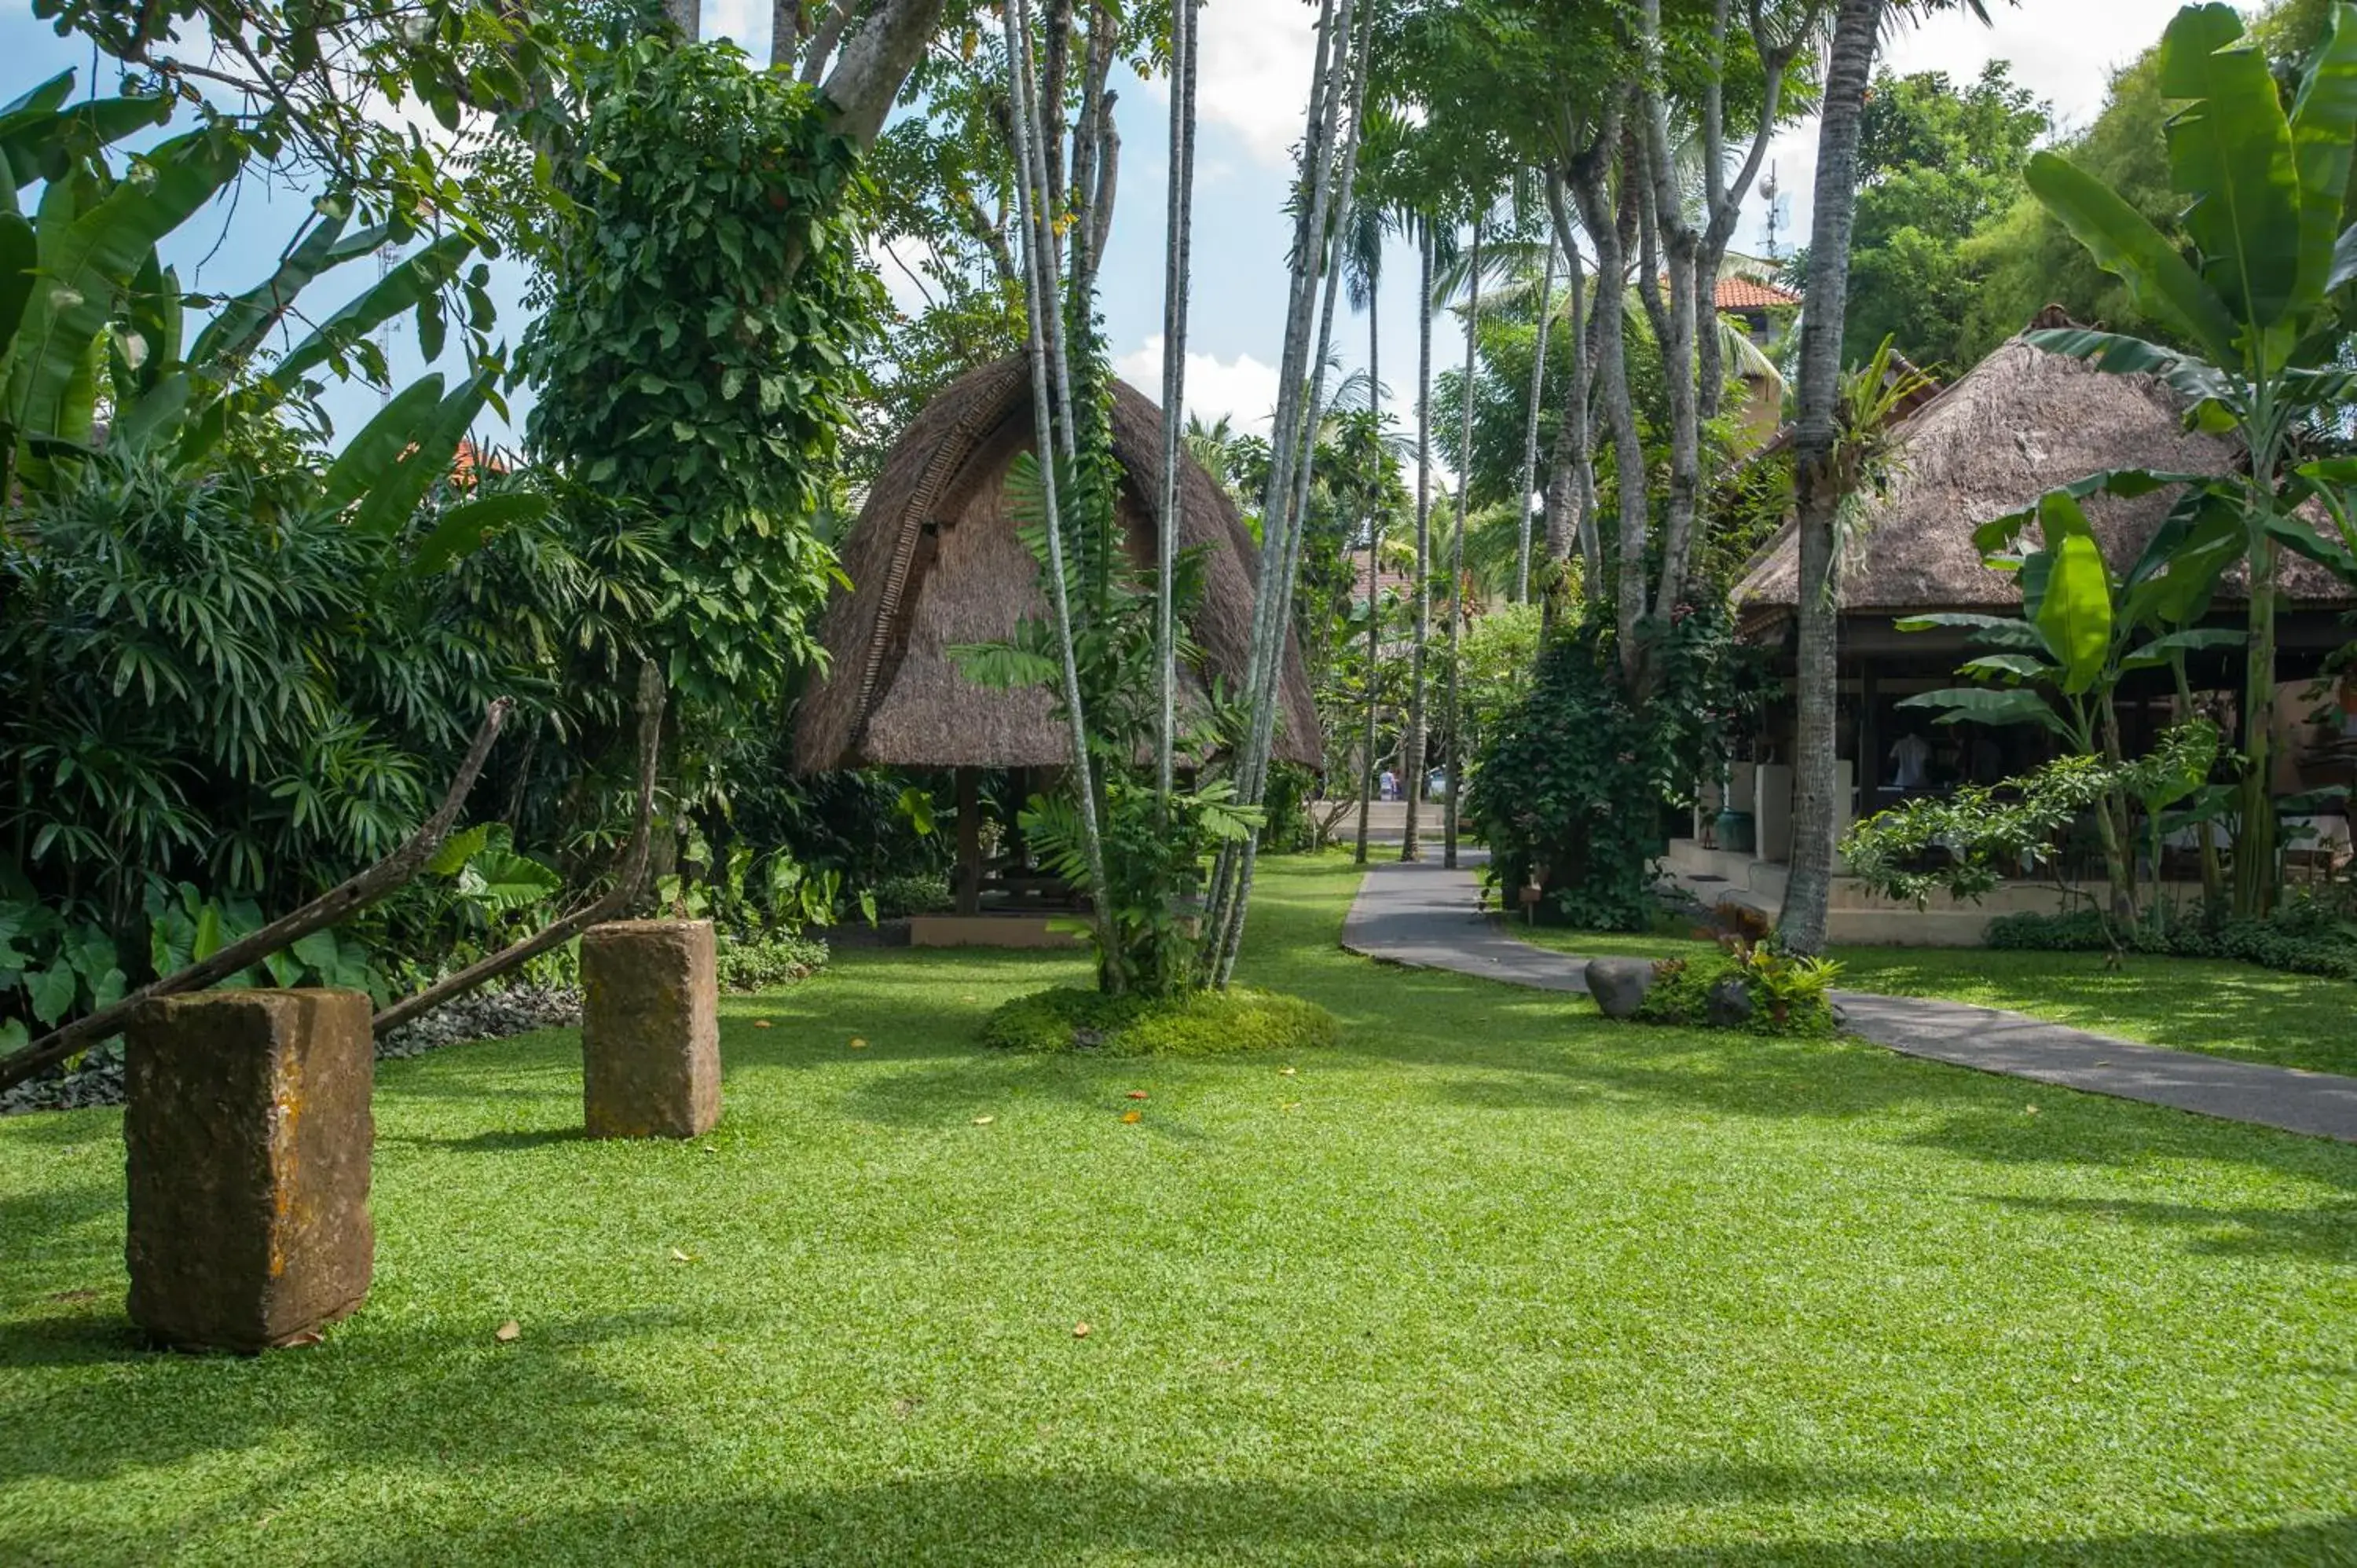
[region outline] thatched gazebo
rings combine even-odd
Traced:
[[[1971,535],[1980,522],[2028,505],[2047,490],[2100,471],[2128,467],[2201,474],[2224,473],[2243,460],[2235,441],[2185,428],[2183,401],[2156,378],[2107,373],[2014,338],[1907,415],[1900,424],[1888,492],[1867,503],[1863,542],[1838,584],[1842,755],[1867,782],[1859,808],[1890,803],[1889,745],[1904,734],[1932,734],[1924,716],[1895,706],[1910,693],[1956,684],[1956,668],[1973,654],[1962,631],[1900,632],[1897,620],[1939,611],[2018,614],[2021,597],[2016,576],[1987,568]],[[1791,675],[1799,592],[1798,537],[1791,521],[1754,559],[1732,595],[1740,636],[1770,649],[1777,670]],[[2306,559],[2287,555],[2281,564],[2280,650],[2286,680],[2313,671],[2320,657],[2345,640],[2337,619],[2352,603],[2349,589]],[[2086,504],[2092,526],[2115,568],[2130,566],[2176,501],[2167,489],[2133,499],[2100,497]],[[1955,778],[2011,771],[2036,759],[2040,736],[1970,729],[1939,732]],[[2122,689],[2131,746],[2142,746],[2168,719],[2169,676],[2162,671]],[[2249,579],[2238,565],[2217,594],[2212,624],[2240,626]],[[2239,687],[2240,651],[2198,662],[2197,682],[2222,691]],[[1779,723],[1760,738],[1761,761],[1789,762]],[[2066,325],[2053,311],[2032,326]]]
[[[1013,459],[1035,446],[1028,362],[1018,355],[970,372],[942,391],[893,446],[839,553],[851,585],[831,600],[819,632],[831,665],[802,702],[793,738],[797,768],[805,772],[877,765],[959,771],[963,906],[971,912],[979,889],[978,797],[982,771],[1058,768],[1070,763],[1069,736],[1046,689],[996,690],[967,680],[948,650],[1010,639],[1021,620],[1049,618],[1037,564],[1019,538],[1006,485]],[[1182,462],[1180,550],[1204,550],[1206,590],[1188,628],[1202,653],[1201,667],[1180,671],[1181,707],[1200,711],[1213,678],[1236,692],[1244,682],[1257,583],[1257,548],[1223,488],[1190,456]],[[1163,466],[1162,412],[1134,387],[1114,382],[1113,449],[1125,473],[1117,508],[1133,561],[1149,571],[1157,554]],[[1297,648],[1288,639],[1275,750],[1280,758],[1315,767],[1323,755],[1314,698]]]

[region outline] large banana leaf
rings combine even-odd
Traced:
[[[374,285],[336,313],[270,368],[270,379],[283,388],[291,388],[298,378],[347,349],[383,323],[413,308],[449,283],[474,248],[471,240],[454,234],[437,241],[393,268]]]
[[[6,413],[21,444],[40,434],[71,439],[77,427],[87,430],[88,410],[78,406],[91,345],[103,330],[119,297],[158,242],[210,200],[236,175],[243,157],[223,139],[201,132],[165,143],[145,159],[153,177],[122,181],[69,220],[45,190],[38,240],[41,285],[33,290],[12,356]],[[86,177],[70,176],[51,187],[84,186]]]
[[[2302,262],[2300,194],[2289,124],[2264,54],[2246,36],[2239,12],[2215,2],[2180,10],[2165,33],[2159,59],[2159,89],[2165,98],[2190,101],[2168,122],[2166,134],[2173,187],[2192,199],[2183,221],[2201,255],[2201,273],[2234,315],[2265,328],[2284,321],[2298,295]],[[2329,249],[2313,262],[2313,279],[2319,288],[2329,266]]]
[[[1920,694],[1900,701],[1899,707],[1940,711],[1939,723],[1947,724],[1967,721],[1994,725],[2035,723],[2068,739],[2070,729],[2047,701],[2034,692],[2023,689],[1955,688]]]
[[[377,224],[348,237],[342,232],[349,217],[349,202],[322,200],[318,205],[319,220],[298,241],[265,282],[227,302],[198,338],[188,353],[189,364],[209,371],[250,356],[282,319],[300,291],[324,272],[375,252],[390,236],[389,227]]]
[[[2266,532],[2278,544],[2326,567],[2345,581],[2357,585],[2357,554],[2319,533],[2299,518],[2273,513],[2266,519]]]
[[[2248,536],[2242,505],[2233,495],[2208,489],[2190,494],[2172,510],[2125,580],[2118,618],[2124,628],[2184,626],[2205,615],[2221,576],[2246,551]]]
[[[2213,649],[2243,646],[2248,639],[2243,630],[2227,628],[2212,628],[2183,630],[2164,635],[2138,647],[2122,660],[2123,671],[2162,667],[2182,654]]]
[[[2336,244],[2350,177],[2352,143],[2357,143],[2357,10],[2340,3],[2330,7],[2324,38],[2313,55],[2289,117],[2298,188],[2301,307],[2312,308],[2330,286],[2340,265]]]
[[[417,431],[414,444],[388,472],[371,486],[351,518],[351,526],[361,532],[389,538],[405,526],[435,483],[448,476],[457,449],[483,407],[497,369],[487,368],[452,392],[430,414]]]
[[[2019,618],[1959,612],[1944,612],[1901,618],[1895,623],[1900,631],[1916,631],[1940,628],[1967,628],[1974,633],[1972,640],[1978,645],[2048,656],[2051,656],[2042,636],[2031,622]]]
[[[361,499],[390,475],[404,453],[416,443],[421,429],[439,407],[446,389],[443,376],[431,371],[393,396],[348,443],[324,477],[321,504],[328,510],[339,510]]]
[[[418,575],[431,575],[487,544],[497,529],[546,515],[551,504],[547,496],[518,490],[479,498],[450,506],[436,521],[436,526],[419,546],[411,568]]]
[[[0,214],[0,365],[5,365],[25,314],[35,281],[33,269],[37,263],[37,238],[32,223],[20,214],[13,213]]]
[[[2061,494],[2079,502],[2099,494],[2131,499],[2173,485],[2201,485],[2209,482],[2204,477],[2192,474],[2136,468],[2104,470],[2058,488],[2048,494]],[[2026,506],[1987,520],[1975,527],[1973,536],[1975,546],[1986,555],[2010,548],[2027,525],[2037,518],[2045,499],[2043,495]],[[2040,336],[2062,336],[2057,333]]]
[[[2110,650],[2114,618],[2109,572],[2092,534],[2081,532],[2050,542],[2050,573],[2036,619],[2061,669],[2063,692],[2072,695],[2084,694],[2101,678]]]
[[[2218,294],[2150,221],[2106,186],[2053,153],[2034,153],[2024,172],[2031,191],[2070,230],[2101,266],[2123,279],[2138,307],[2198,346],[2212,361],[2222,365],[2239,360],[2236,320]],[[2098,359],[2104,369],[2121,368]],[[2034,343],[2047,334],[2032,334]]]
[[[70,70],[44,81],[0,110],[0,164],[5,165],[5,187],[12,194],[38,179],[55,177],[63,172],[62,159],[70,148],[107,145],[136,131],[162,124],[168,116],[173,101],[161,95],[95,99],[66,108],[75,82],[75,72]]]

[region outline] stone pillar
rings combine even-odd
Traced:
[[[591,1137],[696,1137],[717,1123],[721,1107],[715,934],[709,921],[644,920],[605,923],[584,933],[582,950],[585,1123]]]
[[[139,1010],[127,1032],[125,1052],[129,1315],[154,1339],[180,1348],[255,1352],[296,1340],[357,1309],[371,1282],[374,1235],[367,1203],[371,1176],[373,1057],[370,998],[357,991],[218,991],[158,1000]]]

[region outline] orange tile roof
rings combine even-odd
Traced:
[[[1717,280],[1715,292],[1715,307],[1720,311],[1749,311],[1796,306],[1802,303],[1801,296],[1770,283],[1742,275],[1727,275]]]

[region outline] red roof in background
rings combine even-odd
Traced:
[[[1387,596],[1396,594],[1404,597],[1412,595],[1414,587],[1413,574],[1386,565],[1382,570],[1378,577],[1381,592]],[[1368,569],[1365,555],[1354,553],[1353,563],[1354,585],[1353,590],[1354,602],[1364,603],[1368,596]]]
[[[1758,310],[1796,306],[1802,303],[1801,296],[1770,283],[1742,275],[1727,275],[1717,281],[1715,292],[1715,307],[1721,312]]]

